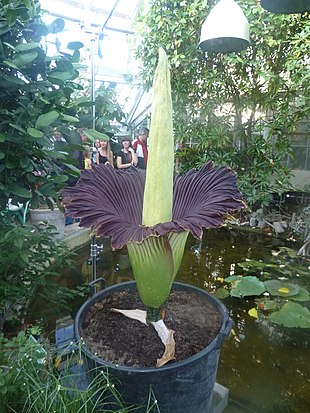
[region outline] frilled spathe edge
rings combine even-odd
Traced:
[[[118,249],[130,242],[140,243],[149,236],[163,236],[170,232],[179,233],[188,229],[196,238],[200,238],[202,234],[202,228],[216,227],[222,224],[226,213],[230,213],[243,207],[242,197],[236,185],[236,178],[232,171],[226,167],[214,168],[211,162],[207,162],[199,171],[191,170],[183,176],[176,174],[174,181],[173,217],[171,222],[160,223],[152,227],[142,227],[142,218],[143,195],[145,183],[145,171],[135,168],[125,171],[115,169],[109,166],[101,165],[95,166],[93,170],[82,170],[80,179],[75,187],[67,187],[62,192],[63,202],[66,209],[66,215],[80,218],[80,227],[90,227],[99,236],[107,236],[111,237],[112,248]]]

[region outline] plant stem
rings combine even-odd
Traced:
[[[161,320],[161,315],[162,307],[156,308],[151,307],[147,307],[147,311],[146,320],[148,322],[155,322],[159,320]]]

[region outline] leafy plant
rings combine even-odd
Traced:
[[[95,412],[99,411],[108,413],[112,411],[117,412],[129,413],[135,411],[136,407],[125,407],[107,372],[103,371],[96,375],[95,379],[91,380],[86,376],[84,362],[80,352],[65,355],[64,367],[60,370],[56,368],[53,362],[54,358],[53,352],[50,348],[46,348],[35,340],[21,332],[17,336],[9,340],[0,335],[0,375],[1,413],[17,412],[32,413],[55,413],[70,413]],[[153,411],[154,406],[158,413],[154,396],[150,391],[148,404],[145,408],[145,413]]]
[[[116,99],[116,95],[115,88],[110,85],[106,86],[104,83],[96,90],[95,103],[95,125],[93,123],[93,119],[92,108],[93,102],[87,97],[91,95],[90,86],[86,85],[84,80],[83,91],[76,91],[74,102],[76,106],[76,115],[80,121],[76,124],[80,128],[86,128],[91,129],[95,126],[95,130],[104,133],[114,133],[118,130],[112,124],[116,122],[121,123],[125,115],[121,107]]]
[[[79,60],[81,43],[71,42],[68,46],[71,52],[48,56],[41,44],[41,40],[48,32],[48,28],[42,23],[40,6],[37,0],[25,1],[21,0],[1,1],[0,10],[1,25],[0,32],[0,112],[1,116],[0,127],[0,211],[5,210],[9,198],[13,198],[12,203],[16,205],[18,201],[25,203],[28,199],[33,209],[40,203],[51,205],[50,200],[58,201],[58,192],[68,180],[68,173],[78,176],[80,171],[74,166],[76,161],[68,154],[82,149],[80,136],[73,126],[78,120],[73,114],[72,95],[82,88],[76,80],[79,74],[76,66]],[[55,148],[53,136],[55,128],[61,133],[64,145],[60,148]],[[65,24],[52,24],[51,28],[59,27]]]
[[[299,120],[305,118],[309,110],[309,102],[305,94],[309,87],[307,36],[309,36],[308,14],[278,15],[267,12],[254,0],[243,1],[239,3],[250,23],[251,37],[251,46],[246,50],[236,53],[225,54],[205,53],[198,48],[201,25],[216,1],[197,0],[193,2],[156,0],[150,2],[150,7],[142,9],[136,23],[137,36],[136,57],[142,61],[141,75],[146,85],[150,87],[156,63],[157,45],[164,45],[170,60],[172,75],[172,95],[174,106],[174,128],[176,141],[191,143],[197,148],[184,152],[184,167],[196,167],[203,163],[205,158],[213,160],[216,165],[227,165],[237,172],[242,192],[249,207],[268,203],[272,193],[283,193],[289,189],[291,173],[283,161],[292,154],[289,133],[295,130]]]
[[[58,309],[66,307],[69,303],[68,300],[74,296],[75,292],[56,284],[54,280],[58,273],[57,270],[64,265],[71,265],[70,253],[65,244],[61,242],[56,242],[53,236],[55,232],[51,226],[41,231],[34,227],[29,225],[22,226],[3,222],[2,220],[0,228],[0,249],[7,252],[0,257],[0,331],[2,331],[5,321],[18,324],[22,323],[27,313],[29,303],[35,291],[39,300],[42,287],[49,287],[44,289],[44,300],[57,304]]]

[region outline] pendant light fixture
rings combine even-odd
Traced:
[[[310,0],[261,0],[261,6],[265,9],[271,12],[278,14],[287,14],[300,13],[310,11]]]
[[[250,43],[249,38],[249,24],[241,8],[236,4],[234,0],[220,0],[212,9],[202,26],[201,35],[199,46],[206,52],[227,53],[240,51],[248,47]]]

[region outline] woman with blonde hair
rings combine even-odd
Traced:
[[[101,140],[100,143],[100,147],[98,150],[96,157],[96,163],[97,165],[101,164],[110,165],[113,167],[113,153],[110,148],[109,141],[103,140]]]

